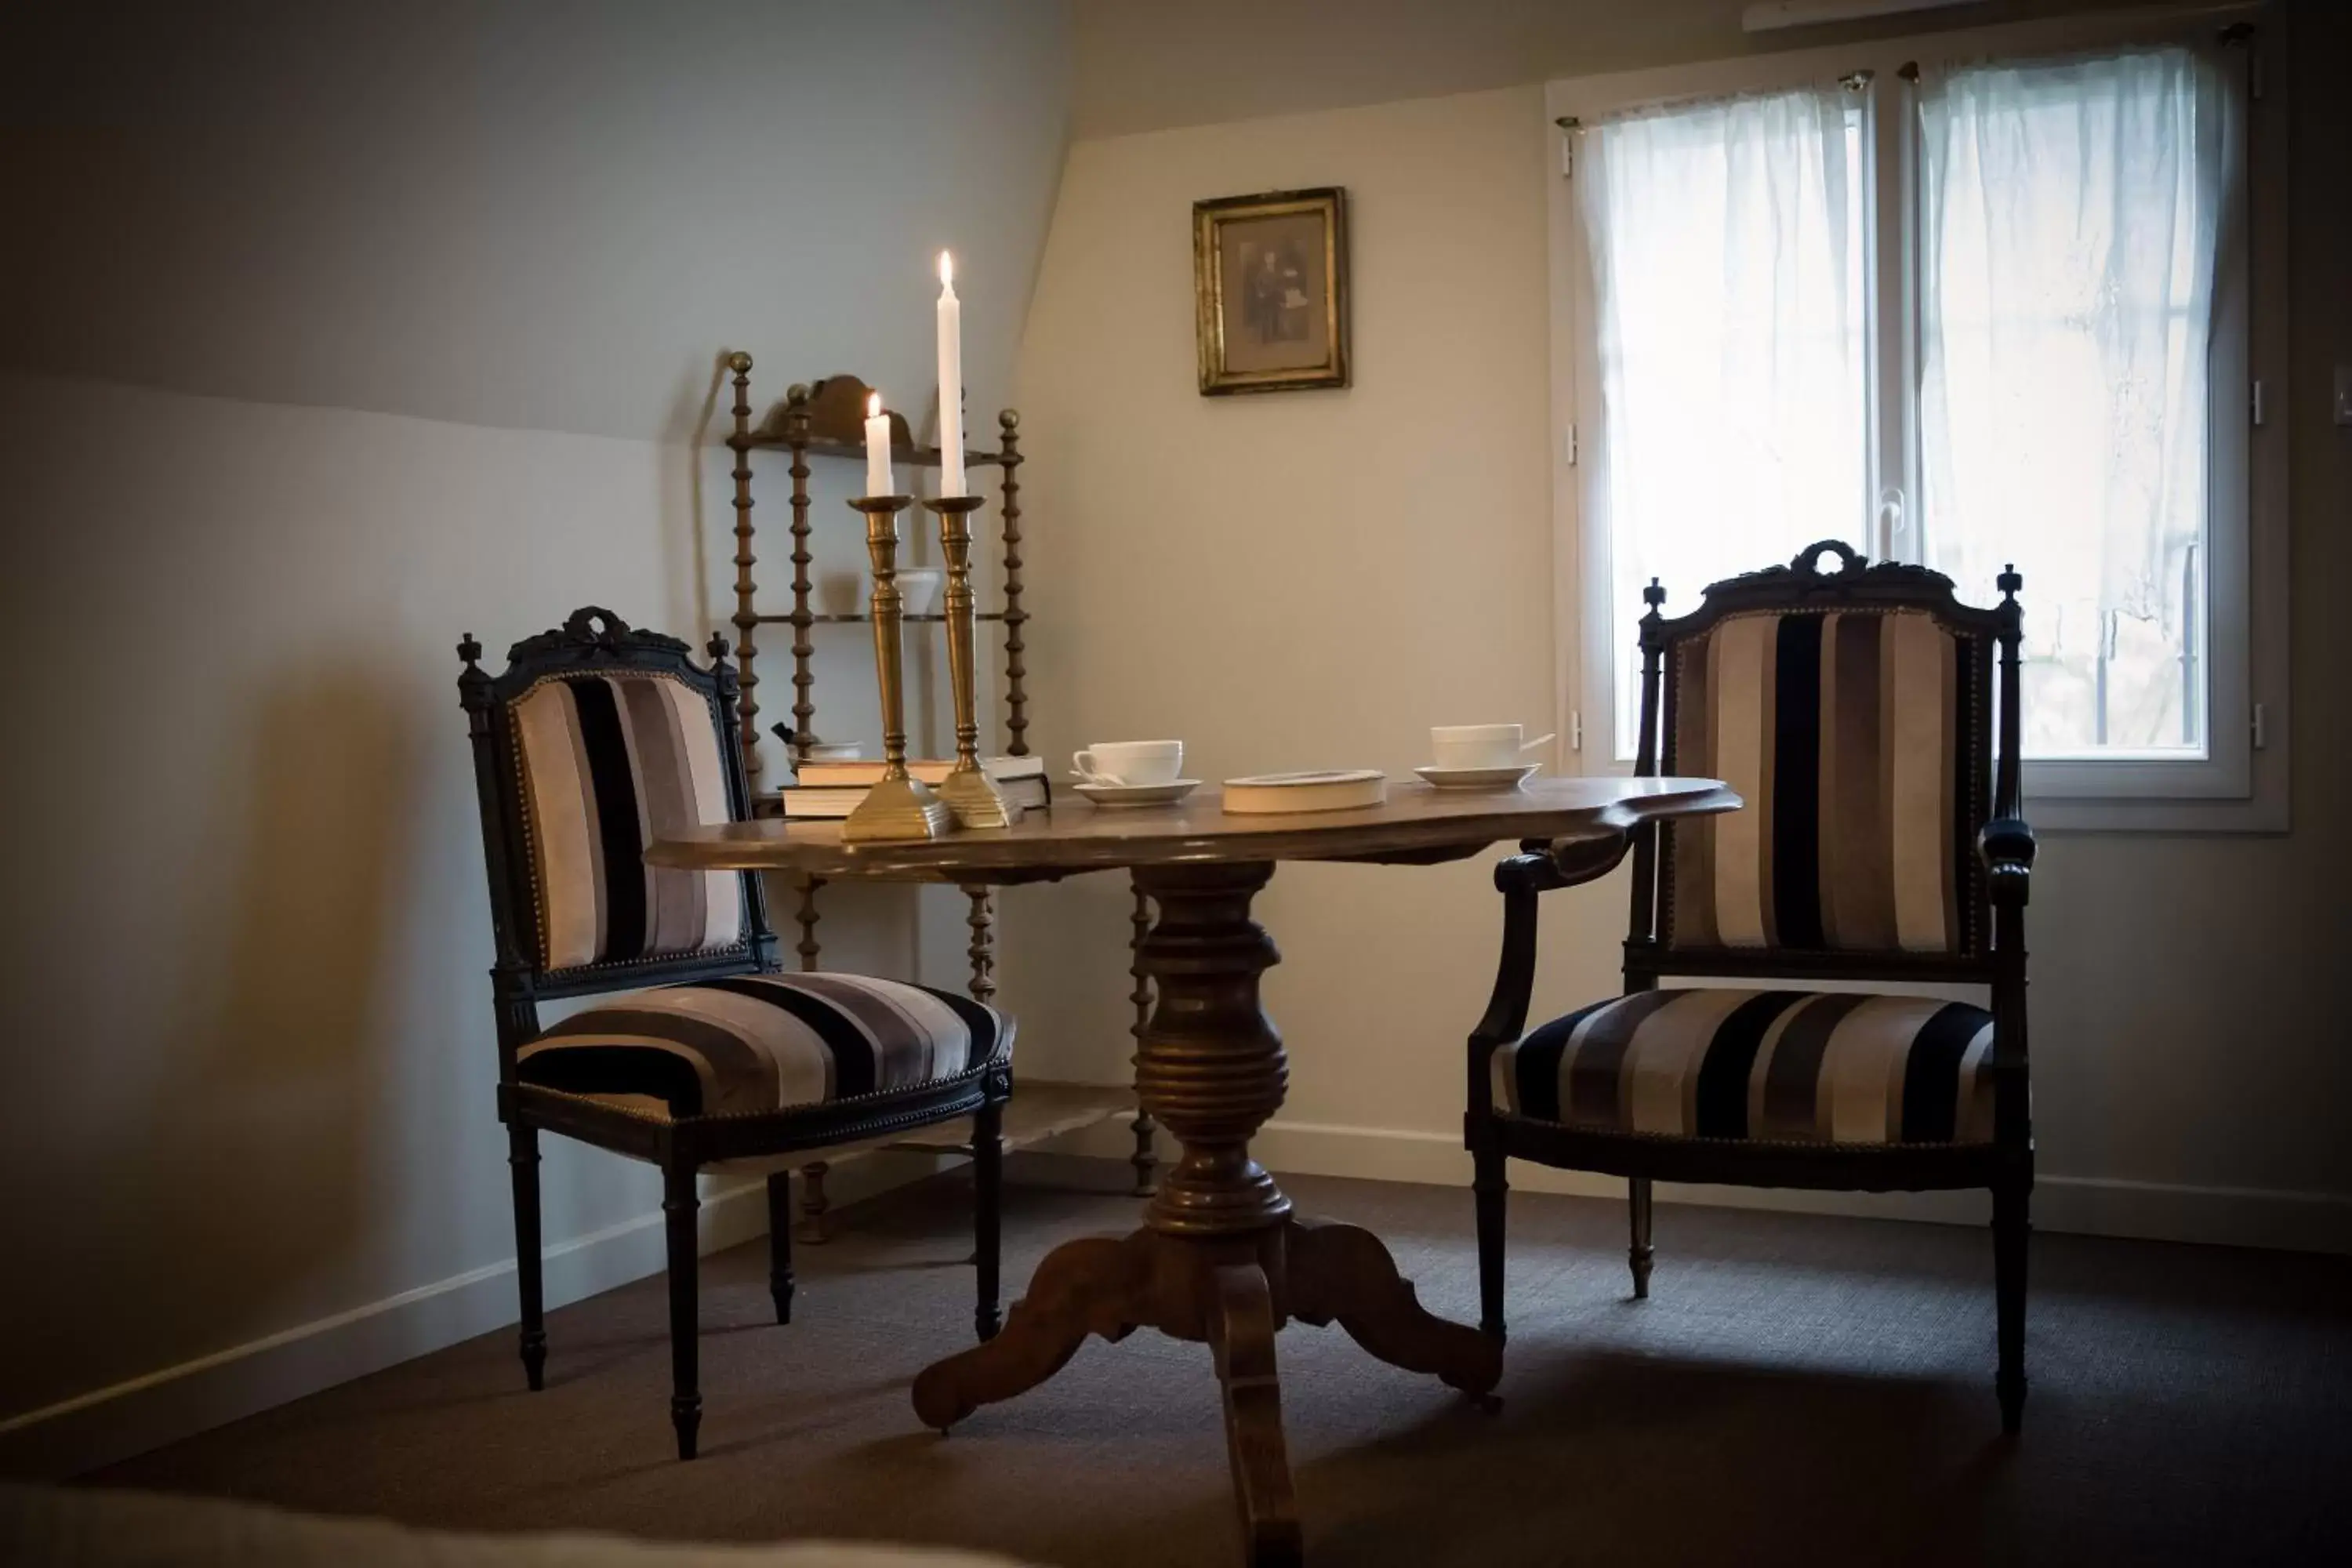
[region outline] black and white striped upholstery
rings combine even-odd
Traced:
[[[1863,994],[1705,988],[1640,991],[1583,1008],[1539,1026],[1493,1056],[1495,1103],[1510,1116],[1594,1131],[1676,1137],[1844,1144],[1989,1143],[1992,1139],[1991,1014],[1974,1005],[1921,997]]]
[[[544,679],[511,703],[509,710],[519,760],[539,961],[549,972],[678,953],[740,952],[745,931],[741,878],[737,873],[670,869],[646,865],[643,848],[662,835],[730,819],[726,778],[713,704],[684,681],[652,673],[624,672]]]
[[[545,1030],[518,1052],[518,1073],[524,1083],[567,1092],[659,1101],[672,1117],[756,1114],[817,1105],[954,1079],[998,1059],[1012,1047],[1013,1023],[994,1009],[951,993],[877,978],[823,972],[748,974],[645,991],[583,1011]]]

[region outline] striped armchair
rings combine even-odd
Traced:
[[[845,973],[781,973],[757,876],[649,868],[642,857],[647,842],[678,827],[749,817],[749,798],[734,715],[736,679],[724,638],[712,637],[708,669],[694,666],[682,641],[631,628],[609,611],[592,607],[511,648],[508,670],[492,678],[471,635],[460,642],[460,695],[471,728],[493,919],[500,1117],[509,1129],[520,1292],[520,1352],[531,1389],[544,1385],[537,1136],[543,1129],[656,1164],[663,1171],[673,1361],[672,1418],[680,1458],[694,1457],[700,1409],[696,1344],[698,1171],[709,1168],[767,1172],[773,1303],[779,1323],[791,1320],[789,1168],[813,1152],[883,1140],[906,1130],[973,1116],[980,1337],[998,1328],[999,1131],[1011,1080],[1012,1021],[986,1005],[944,991]],[[542,1026],[541,1003],[626,992]]]
[[[1538,893],[1570,882],[1540,844],[1497,867],[1506,915],[1502,963],[1488,1012],[1471,1038],[1466,1143],[1474,1158],[1485,1329],[1503,1335],[1506,1163],[1510,1157],[1629,1178],[1633,1295],[1649,1293],[1654,1180],[1874,1191],[1988,1187],[1993,1198],[1999,1360],[1996,1384],[2005,1432],[2017,1431],[2025,1391],[2022,1331],[2032,1149],[2027,1076],[2022,921],[2034,846],[2019,805],[2019,576],[2005,572],[1995,609],[1960,605],[1947,577],[1920,567],[1864,562],[1832,541],[1777,567],[1711,585],[1695,614],[1667,621],[1658,584],[1648,588],[1638,773],[1723,777],[1748,803],[1741,812],[1663,825],[1636,835],[1624,993],[1528,1029]],[[1990,1006],[1868,990],[1870,984],[1918,982],[1989,986]],[[1662,986],[1695,975],[1741,984]]]

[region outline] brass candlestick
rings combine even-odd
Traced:
[[[947,574],[944,602],[945,631],[955,714],[956,755],[954,768],[938,791],[962,828],[1008,827],[1013,816],[997,786],[982,767],[978,759],[975,677],[974,600],[970,582],[971,514],[984,503],[982,497],[965,496],[928,499],[923,504],[939,516],[941,550]]]
[[[854,498],[848,504],[865,515],[874,581],[870,602],[884,732],[886,773],[844,822],[843,836],[846,842],[896,841],[934,839],[946,836],[955,826],[950,809],[927,786],[909,776],[906,765],[902,679],[902,599],[896,582],[897,514],[909,504],[909,496]]]

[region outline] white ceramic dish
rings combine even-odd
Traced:
[[[1470,790],[1495,790],[1517,788],[1540,770],[1540,763],[1513,763],[1500,766],[1478,767],[1452,767],[1424,766],[1414,769],[1415,773],[1432,786],[1442,789]]]
[[[1079,782],[1074,784],[1075,792],[1099,806],[1111,807],[1144,806],[1172,804],[1182,799],[1197,787],[1201,781],[1194,779],[1179,779],[1163,783],[1145,784],[1106,784]]]
[[[1222,808],[1224,813],[1280,815],[1370,807],[1384,802],[1386,779],[1377,769],[1320,770],[1258,775],[1224,780]]]

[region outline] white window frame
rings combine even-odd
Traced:
[[[2135,44],[2178,42],[2211,51],[2224,27],[2245,22],[2254,28],[2231,66],[2237,112],[2226,153],[2242,172],[2217,262],[2205,636],[2207,757],[2028,760],[2023,772],[2028,816],[2037,828],[2057,831],[2285,831],[2289,826],[2286,455],[2286,111],[2282,70],[2264,68],[2278,35],[2263,3],[2064,18],[1550,82],[1546,96],[1554,146],[1549,200],[1555,554],[1559,726],[1575,772],[1628,773],[1632,763],[1617,758],[1613,647],[1618,619],[1634,613],[1609,603],[1613,577],[1605,530],[1583,528],[1585,475],[1579,433],[1601,430],[1593,284],[1575,189],[1576,122],[1640,107],[1868,76],[1864,113],[1864,177],[1875,192],[1883,160],[1903,162],[1901,189],[1916,194],[1916,110],[1906,64],[2040,57]],[[1920,493],[1916,397],[1892,412],[1876,406],[1879,385],[1919,385],[1917,213],[1865,225],[1864,269],[1874,281],[1868,498],[1898,487],[1915,509]],[[1696,609],[1704,583],[1669,583],[1669,616]],[[1872,555],[1913,558],[1910,540],[1870,537]]]

